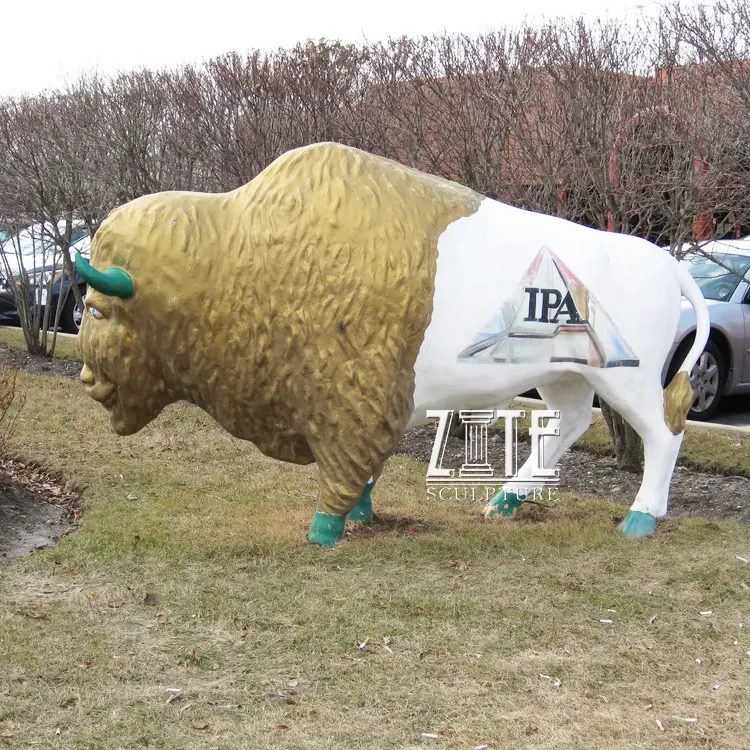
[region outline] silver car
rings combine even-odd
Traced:
[[[701,245],[701,252],[689,252],[682,261],[698,284],[707,302],[711,324],[711,333],[708,343],[691,373],[691,382],[696,396],[688,418],[696,420],[706,420],[713,417],[724,395],[750,393],[750,237],[744,239],[714,241]],[[665,382],[669,381],[683,360],[694,338],[696,323],[694,310],[688,301],[683,299],[679,330],[669,360],[670,364]]]

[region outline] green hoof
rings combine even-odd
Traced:
[[[344,534],[346,521],[346,517],[316,511],[312,520],[308,537],[310,543],[317,544],[326,547],[334,547]]]
[[[501,489],[489,502],[484,511],[484,518],[491,519],[500,516],[508,517],[512,516],[516,509],[522,505],[525,499],[520,499],[517,493],[511,490]]]
[[[621,523],[619,527],[625,537],[643,537],[651,535],[655,532],[657,523],[656,517],[648,513],[629,510],[625,518]]]
[[[371,492],[375,482],[367,484],[360,497],[357,503],[347,515],[346,518],[348,521],[359,522],[368,522],[372,521],[372,503]]]

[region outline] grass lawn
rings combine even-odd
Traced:
[[[424,466],[408,459],[391,460],[373,495],[381,518],[374,531],[360,528],[334,551],[307,546],[304,536],[315,505],[317,468],[286,465],[263,457],[252,445],[232,439],[195,408],[175,405],[136,437],[120,438],[111,433],[105,411],[89,400],[78,383],[52,377],[24,376],[29,392],[13,443],[18,455],[54,470],[84,490],[82,526],[52,549],[0,568],[0,748],[367,748],[698,748],[747,749],[750,724],[750,563],[750,528],[691,519],[662,522],[654,539],[626,541],[616,530],[614,518],[625,513],[622,506],[564,495],[556,508],[497,523],[480,522],[480,505],[427,501]]]

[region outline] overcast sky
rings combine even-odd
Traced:
[[[3,57],[0,66],[0,95],[14,95],[58,87],[83,72],[96,70],[107,74],[139,67],[169,67],[180,63],[195,62],[232,50],[241,51],[257,48],[268,50],[307,40],[324,38],[350,41],[375,40],[402,34],[416,35],[444,31],[470,33],[518,23],[526,16],[531,20],[583,14],[592,17],[653,12],[658,0],[439,0],[375,0],[371,4],[360,0],[177,0],[5,0],[0,18]]]

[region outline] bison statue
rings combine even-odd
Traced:
[[[518,394],[536,387],[549,408],[560,411],[559,434],[544,437],[544,466],[549,469],[589,426],[594,391],[620,412],[644,439],[643,481],[621,528],[629,536],[649,535],[667,510],[668,491],[693,395],[688,376],[707,340],[709,329],[705,301],[691,276],[666,252],[639,238],[593,230],[562,219],[510,207],[461,185],[338,143],[319,143],[286,152],[246,185],[222,195],[172,191],[143,196],[112,211],[94,236],[90,262],[77,255],[75,264],[88,285],[79,340],[84,362],[81,379],[89,395],[107,409],[115,432],[132,435],[153,420],[166,405],[183,399],[199,406],[234,436],[253,442],[265,455],[296,464],[318,463],[320,482],[318,503],[307,539],[331,547],[343,536],[346,519],[370,519],[372,486],[407,428],[426,423],[428,410],[497,408]],[[676,332],[683,294],[697,311],[695,342],[666,390],[661,379]],[[533,478],[528,464],[490,502],[484,513],[488,517]]]

